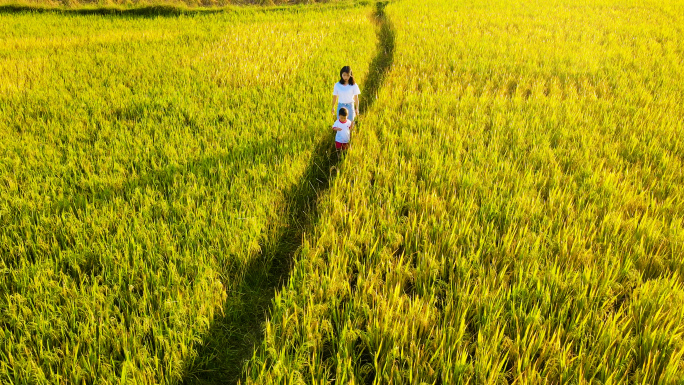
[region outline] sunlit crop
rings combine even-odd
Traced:
[[[12,384],[132,383],[361,384],[684,384],[684,106],[684,4],[679,0],[551,0],[398,0],[389,2],[336,4],[211,12],[90,12],[0,13],[0,382]],[[329,95],[342,65],[351,65],[362,90],[360,120],[347,155],[333,154]]]
[[[684,253],[683,94],[684,5],[680,2],[580,1],[404,1],[391,2],[385,9],[386,22],[378,50],[392,53],[376,102],[366,112],[357,138],[321,209],[321,220],[303,242],[287,286],[276,296],[262,349],[250,361],[247,383],[301,383],[450,384],[526,384],[597,383],[681,384],[684,378]]]
[[[246,327],[239,317],[259,317],[247,330],[257,330],[266,310],[239,305],[251,299],[244,288],[268,278],[272,256],[284,247],[279,234],[297,223],[287,215],[302,197],[302,179],[314,158],[317,142],[332,143],[327,104],[340,67],[349,63],[362,75],[376,46],[370,7],[349,5],[342,8],[332,7],[232,11],[162,16],[139,14],[102,16],[74,13],[0,13],[0,352],[0,382],[4,384],[159,383],[190,382],[205,375],[207,370],[237,376],[244,353],[260,341],[245,342],[232,352],[215,353],[231,336],[242,335]],[[340,57],[338,41],[351,34],[347,49],[355,54]],[[277,281],[256,293],[271,296]],[[223,356],[223,368],[213,367],[216,354]]]

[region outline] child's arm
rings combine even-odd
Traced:
[[[333,131],[341,131],[342,129],[333,125],[332,128]]]

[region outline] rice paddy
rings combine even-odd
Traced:
[[[489,1],[397,1],[173,13],[167,15],[7,12],[0,14],[0,382],[12,384],[131,383],[546,384],[684,384],[684,179],[683,175],[684,93],[684,3],[678,0],[660,2],[620,0]],[[342,65],[350,65],[361,88],[361,117],[349,151],[343,156],[334,155],[329,108],[331,90]]]

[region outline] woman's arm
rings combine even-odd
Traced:
[[[355,120],[358,115],[359,107],[359,97],[358,95],[354,95],[354,101],[355,115],[354,113]]]
[[[338,96],[337,95],[333,95],[332,104],[332,112],[335,117],[337,113],[336,108],[338,100]]]

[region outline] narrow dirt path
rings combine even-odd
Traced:
[[[390,21],[385,13],[385,8],[389,1],[376,2],[376,9],[373,16],[375,22],[378,26],[378,41],[376,51],[376,55],[370,65],[369,73],[366,79],[361,100],[360,111],[360,115],[364,115],[376,101],[378,92],[384,82],[386,75],[394,60],[395,44],[395,31]]]

